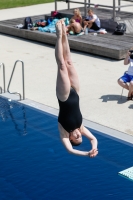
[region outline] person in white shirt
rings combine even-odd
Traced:
[[[124,65],[128,65],[129,64],[128,70],[125,72],[123,76],[118,79],[118,84],[122,87],[128,90],[129,91],[128,94],[127,100],[133,100],[133,52],[128,51],[125,59],[124,60]]]
[[[92,30],[98,31],[101,27],[100,19],[97,17],[98,16],[94,14],[92,9],[89,9],[88,12],[88,16],[83,20],[84,28],[84,32],[87,26],[89,29],[94,29]]]

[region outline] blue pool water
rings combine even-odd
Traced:
[[[133,166],[133,146],[111,138],[106,137],[103,135],[94,131],[93,134],[97,137],[99,144],[99,155],[93,159],[86,157],[77,156],[69,154],[61,144],[57,127],[57,117],[30,107],[24,106],[18,102],[8,101],[6,99],[0,98],[0,200],[133,200],[133,182],[126,179],[118,175],[118,172],[127,168]],[[87,139],[84,137],[83,144],[77,148],[81,150],[90,150],[90,145]]]

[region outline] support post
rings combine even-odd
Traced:
[[[116,16],[115,5],[115,0],[113,0],[113,20],[115,21]]]
[[[88,9],[89,7],[90,9],[90,5],[88,4]],[[90,2],[90,0],[88,0],[88,3],[91,3]]]
[[[86,0],[84,0],[84,14],[85,18],[87,14],[87,7]]]
[[[55,0],[55,11],[57,11],[57,0]]]
[[[120,0],[118,0],[118,6],[122,5],[121,4]],[[118,9],[119,13],[120,11],[120,6]]]
[[[70,8],[70,4],[69,0],[68,1],[68,11]]]

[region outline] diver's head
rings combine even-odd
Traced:
[[[82,135],[80,131],[80,129],[75,129],[74,131],[70,132],[69,137],[70,143],[71,141],[72,146],[77,146],[81,144],[82,142]]]

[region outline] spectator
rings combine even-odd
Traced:
[[[80,23],[75,21],[75,19],[71,19],[69,24],[66,28],[68,33],[70,33],[70,35],[72,31],[72,34],[77,34],[81,33],[83,30],[83,29]]]
[[[97,14],[96,16],[90,8],[88,11],[88,15],[83,22],[84,26],[84,32],[87,26],[89,29],[94,29],[92,30],[98,31],[100,28],[101,27],[100,20],[97,16]]]
[[[77,8],[75,10],[74,8],[73,14],[74,12],[74,16],[71,18],[73,19],[77,22],[81,24],[82,27],[82,18],[80,10]]]
[[[132,58],[133,54],[132,55],[131,57],[131,53],[132,52],[128,51],[125,59],[124,60],[124,65],[128,65],[129,64],[128,70],[125,72],[123,76],[118,79],[118,84],[122,87],[128,90],[129,91],[128,94],[127,100],[132,100],[133,98],[133,56]]]

